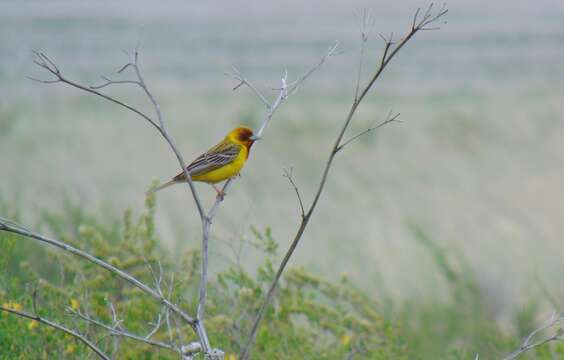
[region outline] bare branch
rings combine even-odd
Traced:
[[[548,323],[534,330],[525,338],[520,347],[510,354],[506,356],[503,360],[509,360],[514,359],[526,352],[536,347],[541,346],[550,342],[557,341],[564,341],[564,329],[559,326],[564,325],[564,314],[557,315],[555,312],[552,316]],[[556,328],[554,334],[551,335],[537,341],[533,341],[536,336],[540,333],[551,328]]]
[[[114,326],[107,325],[100,321],[90,317],[82,312],[67,308],[68,312],[83,320],[96,326],[104,329],[108,331],[110,335],[115,336],[128,338],[154,346],[166,349],[180,353],[180,349],[169,343],[166,343],[149,339],[149,338],[134,334],[128,332],[120,329],[114,325]]]
[[[240,360],[246,360],[249,358],[252,345],[254,342],[259,325],[266,310],[272,301],[278,284],[283,273],[291,257],[300,241],[324,189],[332,163],[342,144],[343,137],[353,118],[359,105],[391,60],[406,43],[421,29],[437,20],[447,13],[446,8],[442,8],[435,16],[431,15],[432,6],[430,6],[425,15],[422,21],[414,25],[404,38],[396,44],[391,43],[391,39],[387,41],[383,56],[380,65],[368,83],[355,99],[346,117],[343,125],[336,139],[326,164],[315,196],[310,206],[302,220],[291,244],[285,255],[269,288],[262,304],[257,313],[245,345],[242,350],[240,356]],[[417,19],[418,10],[414,19],[414,24]]]
[[[149,340],[160,328],[162,324],[162,315],[163,314],[159,313],[156,322],[152,324],[150,322],[150,325],[154,325],[153,329],[144,337],[144,339]]]
[[[146,95],[152,103],[156,113],[158,121],[164,132],[165,126],[160,106],[156,99],[147,86],[141,73],[140,69],[138,65],[138,50],[136,49],[134,53],[134,61],[132,65],[133,68],[137,77],[139,86],[142,88]]]
[[[167,330],[169,338],[169,342],[173,344],[174,344],[174,339],[172,331],[170,316],[170,311],[167,309],[165,309],[165,317],[167,326]]]
[[[35,77],[26,76],[27,79],[37,82],[45,84],[49,84],[58,83],[62,81],[60,80],[45,80],[34,78]]]
[[[137,114],[150,123],[161,135],[167,142],[175,155],[184,174],[197,207],[198,212],[202,221],[204,216],[204,210],[200,200],[187,169],[187,166],[173,139],[166,130],[162,114],[158,103],[144,81],[138,63],[139,55],[136,48],[133,58],[130,54],[130,61],[117,72],[122,73],[127,68],[132,67],[138,80],[130,82],[141,87],[148,98],[153,105],[157,117],[156,121],[148,115],[141,111],[122,101],[98,91],[96,86],[92,87],[85,86],[70,80],[63,76],[59,69],[51,59],[44,54],[36,51],[32,52],[37,56],[33,62],[53,75],[58,79],[53,81],[33,79],[46,84],[62,82],[76,88],[95,95],[121,106]],[[105,84],[102,88],[110,84]]]
[[[444,3],[434,16],[432,13],[434,3],[431,3],[428,7],[425,13],[418,24],[417,21],[417,15],[420,10],[420,8],[414,17],[413,24],[413,28],[417,28],[420,30],[437,30],[441,27],[434,27],[430,28],[426,26],[435,22],[440,18],[445,15],[448,11],[446,7],[446,3]]]
[[[416,27],[417,20],[420,12],[421,8],[417,8],[416,12],[415,13],[413,18],[412,25],[411,29],[414,30]]]
[[[360,23],[361,42],[360,49],[359,62],[355,89],[354,98],[356,102],[360,86],[364,57],[365,47],[368,39],[367,30],[368,25],[370,17],[366,8],[362,12]]]
[[[114,327],[119,328],[122,321],[123,320],[118,320],[117,313],[117,312],[114,305],[113,304],[110,300],[106,299],[107,302],[111,312],[113,321],[114,323]]]
[[[122,271],[113,267],[108,264],[102,265],[103,261],[96,258],[91,259],[82,255],[82,251],[65,244],[52,239],[44,238],[39,235],[33,234],[15,223],[0,218],[0,230],[15,233],[39,240],[63,249],[82,257],[104,268],[121,277],[146,292],[152,290],[144,285],[134,278]],[[71,308],[67,308],[68,312],[86,321],[109,331],[111,336],[122,336],[146,343],[152,345],[175,351],[180,353],[180,349],[173,345],[149,339],[149,336],[145,338],[138,335],[132,334],[120,329],[120,325],[122,321],[117,319],[117,314],[115,308],[112,303],[108,301],[114,323],[112,327],[98,321],[79,311]],[[22,313],[6,308],[0,309],[6,311],[14,313],[21,316],[28,317],[68,333],[78,338],[94,350],[98,349],[97,345],[89,341],[85,336],[46,319],[40,317],[37,304],[38,288],[39,283],[36,283],[33,290],[32,299],[33,315]],[[171,310],[166,303],[167,301],[161,293],[161,300],[167,312]],[[102,359],[111,358],[103,353]],[[96,348],[92,348],[89,344],[93,345]],[[160,314],[158,321],[160,324]]]
[[[194,342],[187,345],[183,346],[182,346],[181,350],[182,354],[182,360],[193,360],[194,358],[202,349],[200,344],[196,342]]]
[[[140,86],[140,84],[138,81],[130,80],[112,80],[105,76],[101,76],[101,78],[105,81],[103,84],[95,86],[90,86],[91,89],[101,89],[110,85],[117,84],[132,84]]]
[[[264,119],[260,127],[255,132],[256,135],[260,137],[270,121],[277,108],[290,96],[296,92],[301,84],[313,74],[318,69],[323,65],[328,58],[335,55],[339,44],[337,40],[328,50],[326,54],[320,59],[320,61],[309,70],[294,81],[290,83],[287,82],[287,69],[281,80],[281,87],[277,89],[279,93],[277,97],[268,110]]]
[[[349,139],[345,141],[343,141],[343,143],[337,147],[337,152],[341,151],[343,148],[352,142],[356,140],[362,136],[367,134],[371,132],[392,122],[399,122],[401,121],[397,118],[401,115],[398,113],[393,116],[391,110],[384,121],[374,126],[364,130],[353,136]]]
[[[337,52],[339,45],[339,41],[335,41],[333,45],[329,49],[327,53],[321,58],[319,62],[303,75],[299,77],[293,82],[288,85],[288,92],[293,94],[303,82],[313,74],[317,70],[323,65],[328,58],[334,56],[338,54]]]
[[[53,74],[58,80],[47,80],[31,79],[46,84],[57,83],[61,82],[76,88],[96,95],[100,97],[123,107],[135,113],[143,118],[160,131],[159,126],[154,121],[154,120],[144,113],[137,109],[125,103],[110,96],[101,93],[95,90],[72,81],[63,76],[59,70],[49,58],[44,54],[34,50],[33,52],[36,57],[35,64]]]
[[[161,264],[158,260],[159,272],[158,278],[153,268],[148,259],[144,257],[144,261],[150,272],[154,282],[155,286],[155,288],[159,294],[160,295],[164,297],[161,286],[163,273],[162,265]]]
[[[385,44],[384,46],[384,50],[381,58],[380,67],[382,67],[387,57],[390,47],[394,44],[393,41],[393,32],[389,35],[391,36],[387,39],[381,36],[384,40]]]
[[[115,267],[98,258],[93,256],[88,253],[73,247],[63,242],[34,233],[22,226],[0,217],[0,230],[18,234],[26,237],[31,238],[58,248],[89,261],[101,267],[123,279],[132,285],[140,289],[157,300],[191,325],[195,327],[195,322],[193,318],[188,315],[176,305],[174,304],[154,290],[126,272]]]
[[[270,103],[262,93],[244,77],[240,71],[236,67],[232,65],[233,74],[226,74],[239,81],[237,85],[233,87],[233,90],[237,90],[239,88],[243,85],[245,85],[251,89],[263,103],[266,107],[268,110],[271,106],[272,105]]]
[[[293,176],[293,169],[291,166],[289,170],[285,168],[283,170],[284,172],[283,176],[287,178],[288,179],[296,194],[298,199],[301,211],[301,218],[303,219],[305,215],[305,212],[304,207],[300,193],[298,188],[294,181]]]
[[[66,327],[48,319],[40,316],[36,312],[35,314],[31,314],[6,307],[0,305],[0,311],[2,311],[16,315],[25,318],[36,321],[39,323],[49,326],[55,329],[63,332],[75,338],[84,344],[89,348],[100,358],[106,360],[112,359],[100,349],[97,345],[93,343],[84,336],[78,332],[70,329]]]

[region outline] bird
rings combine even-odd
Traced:
[[[187,166],[187,170],[192,180],[196,182],[202,182],[210,184],[217,193],[218,197],[222,198],[225,194],[222,190],[217,188],[215,184],[239,175],[249,156],[250,150],[255,141],[261,138],[255,135],[251,129],[247,127],[241,126],[234,129],[227,134],[223,140],[195,159]],[[156,192],[176,184],[188,181],[183,171],[169,181],[148,191],[148,194]]]

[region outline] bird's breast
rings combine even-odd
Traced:
[[[230,178],[236,175],[240,172],[243,167],[248,156],[248,151],[246,147],[242,146],[240,151],[236,158],[232,162],[212,171],[199,175],[193,177],[193,180],[202,182],[211,183],[216,183],[221,182]]]

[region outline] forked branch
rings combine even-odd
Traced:
[[[106,324],[99,320],[97,320],[77,310],[67,309],[68,312],[72,314],[88,323],[89,323],[106,330],[111,336],[123,337],[127,338],[165,349],[166,349],[180,353],[180,349],[172,344],[154,340],[150,339],[158,329],[160,327],[156,326],[145,336],[138,335],[126,331],[120,328],[121,321],[118,321],[111,325]],[[160,325],[160,316],[157,325]]]
[[[133,55],[129,55],[129,61],[117,71],[120,73],[131,67],[134,71],[136,78],[135,80],[125,80],[115,81],[103,76],[105,83],[97,86],[89,86],[83,85],[71,80],[64,76],[58,67],[46,54],[37,51],[33,51],[36,57],[34,63],[54,76],[55,80],[45,80],[29,77],[33,80],[44,84],[63,83],[83,91],[93,94],[118,105],[140,116],[155,128],[166,141],[175,155],[181,168],[186,178],[200,217],[203,221],[205,215],[203,207],[187,169],[186,164],[172,137],[166,129],[164,119],[158,103],[146,84],[139,67],[139,54],[137,48]],[[154,107],[157,118],[155,119],[147,114],[128,104],[114,97],[104,94],[98,90],[114,84],[133,84],[139,86],[146,95]]]
[[[556,312],[546,324],[532,331],[523,341],[519,348],[514,351],[510,354],[503,358],[503,360],[511,360],[516,358],[526,352],[538,347],[554,341],[564,341],[564,314],[557,315]],[[537,339],[539,334],[550,329],[555,330],[552,334],[540,339]]]
[[[233,67],[234,73],[228,74],[238,82],[232,90],[236,90],[244,84],[252,90],[266,107],[266,114],[260,126],[254,132],[256,136],[261,137],[263,132],[268,125],[278,107],[288,99],[291,95],[295,94],[301,85],[317,70],[325,63],[327,59],[337,54],[339,44],[336,40],[335,43],[331,46],[323,57],[311,68],[306,72],[291,82],[288,82],[288,73],[286,70],[281,79],[281,86],[275,89],[278,93],[277,97],[271,102],[249,81],[245,78],[237,68]]]
[[[302,220],[305,216],[305,211],[301,195],[300,194],[299,190],[293,178],[293,168],[288,169],[284,168],[283,170],[284,172],[283,176],[287,178],[295,192],[298,199],[299,204],[301,212],[301,214]]]
[[[168,299],[162,296],[156,291],[145,284],[136,278],[122,270],[90,254],[74,247],[61,241],[47,237],[34,233],[22,226],[0,217],[0,230],[24,236],[58,248],[88,261],[110,272],[126,281],[132,285],[138,288],[161,303],[192,326],[196,326],[193,318],[186,313]]]
[[[111,357],[103,351],[94,343],[78,331],[69,328],[39,315],[37,301],[38,291],[36,286],[33,291],[32,299],[33,313],[29,313],[18,310],[11,307],[0,306],[0,311],[6,312],[15,315],[32,320],[68,334],[84,344],[89,348],[100,358],[104,360],[111,360]],[[4,229],[1,226],[0,229]]]
[[[402,122],[397,118],[400,116],[400,112],[392,116],[392,112],[390,111],[387,116],[385,120],[372,127],[366,129],[353,136],[347,140],[342,142],[342,144],[338,146],[336,150],[337,152],[341,151],[344,147],[353,142],[359,138],[392,122],[396,121],[397,122]]]

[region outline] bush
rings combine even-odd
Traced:
[[[4,250],[0,254],[0,264],[5,270],[0,278],[0,302],[32,312],[31,294],[37,283],[39,312],[43,316],[76,329],[99,342],[99,347],[121,359],[158,359],[179,358],[177,353],[131,340],[109,336],[107,331],[77,318],[73,313],[78,311],[113,326],[111,306],[115,308],[121,326],[129,332],[143,335],[148,334],[161,311],[159,304],[119,278],[92,264],[57,250],[39,245],[31,240],[0,232],[0,242]],[[357,358],[376,359],[407,359],[407,352],[399,326],[393,324],[379,313],[377,303],[358,290],[346,278],[334,283],[320,278],[300,267],[288,270],[278,289],[275,303],[267,312],[264,322],[258,333],[252,359],[342,359],[352,354]],[[172,262],[172,255],[159,244],[154,227],[155,198],[148,197],[144,214],[136,217],[130,209],[126,211],[121,222],[102,223],[79,208],[68,204],[62,215],[48,213],[43,216],[41,226],[63,241],[88,252],[128,272],[147,284],[154,284],[163,272],[161,287],[169,293],[172,300],[194,313],[198,289],[200,256],[197,248],[185,252],[180,263]],[[210,282],[207,309],[207,328],[215,346],[227,350],[229,360],[241,349],[252,320],[275,273],[273,265],[277,255],[277,246],[269,230],[262,232],[254,230],[256,246],[264,250],[265,261],[256,271],[250,272],[238,265],[232,265]],[[57,358],[85,358],[91,351],[73,338],[46,326],[5,313],[0,313],[0,359]],[[168,341],[170,337],[185,344],[197,340],[189,326],[173,322],[170,335],[164,325],[153,335],[155,340]]]
[[[288,269],[258,333],[252,359],[471,359],[479,353],[481,359],[499,358],[517,348],[523,336],[537,327],[539,307],[534,298],[515,314],[513,330],[509,331],[495,322],[471,268],[462,256],[453,256],[440,247],[421,227],[410,225],[414,238],[433,257],[437,272],[446,280],[448,296],[443,300],[421,297],[399,302],[380,293],[380,303],[393,305],[384,312],[378,302],[357,288],[346,277],[336,281],[325,280],[301,268]],[[39,314],[77,330],[98,342],[100,347],[118,359],[178,359],[175,352],[127,339],[109,336],[107,331],[77,318],[77,311],[110,325],[114,325],[111,306],[115,308],[121,327],[129,332],[144,336],[153,328],[158,316],[165,316],[158,303],[127,283],[93,264],[27,239],[0,231],[0,304],[19,310],[32,311],[32,291],[37,285]],[[144,214],[137,216],[130,210],[126,210],[121,221],[101,221],[67,202],[62,213],[44,213],[37,227],[72,245],[87,251],[130,273],[153,287],[163,273],[161,285],[173,301],[194,314],[197,296],[200,266],[200,251],[192,248],[177,258],[159,244],[154,225],[155,198],[148,197]],[[215,346],[228,351],[226,359],[233,360],[243,345],[253,318],[275,273],[278,246],[269,228],[262,231],[254,230],[253,246],[261,249],[265,259],[261,266],[251,271],[236,263],[220,273],[209,283],[206,327]],[[89,349],[72,337],[36,322],[0,312],[0,359],[83,359],[91,355]],[[168,341],[172,338],[179,343],[186,344],[197,340],[189,326],[173,320],[170,334],[164,324],[154,333],[153,340]],[[521,359],[547,359],[564,358],[563,343],[551,343],[524,354]]]

